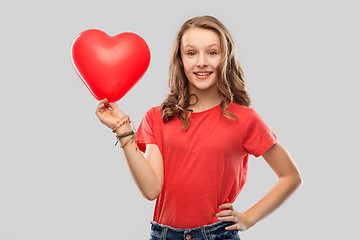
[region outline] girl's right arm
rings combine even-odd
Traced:
[[[149,200],[153,200],[157,198],[161,192],[164,178],[163,167],[163,159],[158,146],[154,144],[147,144],[145,156],[138,150],[137,145],[135,141],[129,141],[123,148],[128,165],[133,177],[140,191],[145,198]],[[111,129],[114,129],[118,121],[126,115],[121,111],[120,111],[116,103],[109,103],[106,99],[99,101],[96,111],[97,116],[102,123]],[[132,130],[130,123],[127,123],[116,130],[116,134],[121,135]],[[121,145],[127,142],[127,141],[134,136],[131,135],[120,139],[120,143]]]

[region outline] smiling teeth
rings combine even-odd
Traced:
[[[202,76],[209,75],[212,73],[210,72],[206,73],[196,73],[194,74]]]

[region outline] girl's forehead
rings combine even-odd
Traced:
[[[198,28],[193,28],[186,30],[182,37],[181,41],[181,45],[184,47],[189,46],[195,46],[214,45],[218,45],[220,48],[220,39],[218,35],[215,31],[206,29]]]

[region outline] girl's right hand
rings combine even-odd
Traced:
[[[118,107],[116,103],[108,102],[107,98],[102,100],[99,103],[97,107],[95,112],[101,123],[102,123],[111,129],[115,128],[118,121],[122,118],[126,116]]]

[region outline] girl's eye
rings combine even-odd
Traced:
[[[190,56],[194,56],[195,54],[195,52],[188,52],[189,57]]]
[[[212,51],[208,53],[210,54],[208,55],[214,55],[218,54],[214,51]]]

